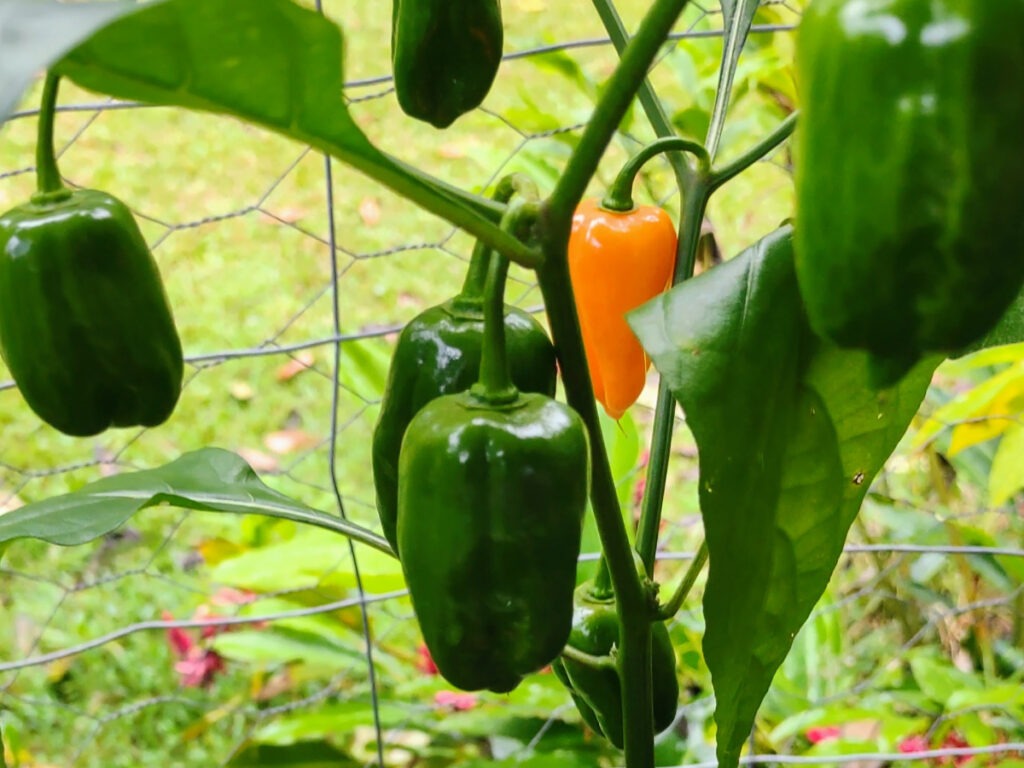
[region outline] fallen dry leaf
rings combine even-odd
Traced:
[[[316,444],[317,438],[310,434],[299,429],[286,429],[268,434],[264,438],[264,444],[271,452],[281,455],[293,453]]]
[[[254,390],[250,384],[241,380],[234,380],[229,387],[229,392],[232,398],[240,402],[246,402],[250,400],[254,397]]]
[[[289,381],[315,364],[315,358],[313,352],[309,350],[304,350],[297,353],[293,356],[284,364],[278,368],[276,375],[277,381],[282,382]]]
[[[358,212],[364,224],[371,227],[376,225],[380,222],[382,214],[380,203],[376,198],[370,197],[364,197],[359,205]]]
[[[237,451],[238,455],[242,457],[252,468],[258,472],[274,472],[280,470],[280,465],[277,458],[264,452],[254,449],[243,448]]]
[[[441,158],[448,159],[460,159],[465,157],[466,153],[465,148],[460,144],[451,142],[441,145],[437,151]]]

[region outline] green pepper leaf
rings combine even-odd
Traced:
[[[234,116],[265,127],[329,154],[427,209],[495,245],[512,257],[535,258],[535,253],[510,235],[502,234],[491,221],[500,215],[500,208],[479,197],[450,186],[376,149],[350,116],[343,91],[344,40],[341,30],[323,15],[289,0],[242,2],[235,0],[165,0],[140,6],[130,2],[130,15],[112,12],[120,3],[40,4],[36,26],[66,25],[67,8],[110,7],[106,16],[96,10],[79,34],[65,36],[68,44],[81,43],[58,61],[68,47],[30,45],[38,53],[32,60],[36,67],[48,66],[84,88],[120,98]],[[0,27],[0,41],[19,34],[18,26]],[[10,81],[24,86],[29,80],[23,75]]]
[[[706,631],[703,646],[715,689],[719,766],[734,768],[762,700],[795,635],[825,589],[870,482],[902,436],[925,393],[936,359],[923,363],[894,389],[877,392],[868,387],[868,356],[835,348],[813,336],[801,305],[794,271],[791,228],[773,233],[731,261],[675,288],[629,315],[631,325],[685,411],[698,445],[700,461],[700,498],[709,552],[709,575],[704,600]]]
[[[1016,344],[1024,341],[1024,286],[1023,286],[1017,297],[1009,307],[997,324],[982,337],[962,350],[950,357],[956,358],[991,347]]]
[[[159,468],[119,474],[89,483],[77,491],[29,504],[0,516],[0,545],[19,538],[38,538],[62,546],[74,546],[90,541],[114,530],[134,514],[144,508],[165,504],[201,511],[264,515],[313,525],[344,535],[387,553],[391,551],[384,539],[359,526],[311,508],[266,486],[242,458],[224,449],[206,448],[185,454],[174,461]]]
[[[0,123],[6,120],[29,84],[39,71],[87,38],[96,30],[124,15],[139,10],[140,6],[134,2],[103,2],[67,4],[51,0],[7,0],[0,8],[0,39],[4,53],[0,61]]]

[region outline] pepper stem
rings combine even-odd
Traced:
[[[492,253],[484,293],[484,334],[481,355],[479,382],[471,389],[474,395],[492,405],[511,403],[518,397],[518,392],[511,379],[506,348],[504,290],[510,261],[501,253]],[[501,223],[502,229],[515,234],[528,222],[535,220],[537,215],[537,204],[533,201],[517,197],[508,207]]]
[[[703,177],[710,169],[710,159],[706,150],[702,145],[696,142],[672,136],[658,139],[647,145],[626,162],[616,177],[602,201],[601,207],[606,210],[620,212],[628,212],[635,208],[632,191],[636,177],[644,165],[659,154],[676,151],[688,152],[698,159],[698,174]]]
[[[609,569],[606,559],[602,556],[599,561],[598,565],[598,569],[593,581],[592,594],[599,599],[606,599],[614,595],[614,591]]]
[[[480,307],[485,291],[485,286],[491,262],[491,248],[478,241],[473,251],[470,263],[462,289],[454,301],[461,306]],[[539,195],[536,185],[529,177],[521,173],[514,173],[505,176],[498,183],[492,197],[497,202],[506,204],[516,195],[535,201]]]
[[[37,185],[38,195],[49,197],[63,193],[69,194],[62,181],[58,167],[54,147],[54,129],[56,105],[60,76],[51,71],[46,76],[42,96],[39,116],[36,152],[37,164]]]

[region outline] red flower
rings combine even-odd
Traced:
[[[841,730],[838,726],[820,726],[810,728],[806,731],[805,736],[811,744],[816,744],[827,740],[840,738]]]
[[[427,675],[433,676],[437,675],[439,671],[431,655],[429,650],[423,643],[417,648],[418,660],[416,666],[417,670]]]
[[[471,709],[475,707],[477,703],[477,699],[475,695],[470,693],[447,691],[439,691],[434,698],[435,705],[452,709],[456,711],[463,711]]]
[[[898,748],[901,753],[914,753],[925,752],[929,750],[930,746],[926,738],[922,734],[908,737],[901,741]]]
[[[186,656],[194,645],[194,643],[190,636],[180,627],[169,627],[167,631],[168,640],[174,653],[180,657]],[[175,621],[173,615],[168,611],[164,610],[162,613],[162,619],[167,622]]]

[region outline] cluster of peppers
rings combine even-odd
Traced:
[[[545,331],[531,316],[503,304],[508,260],[478,245],[462,292],[449,302],[427,310],[406,327],[398,340],[373,441],[374,476],[382,525],[401,562],[425,642],[441,675],[460,689],[506,692],[516,687],[523,677],[552,662],[562,650],[570,632],[577,562],[589,484],[589,446],[585,424],[571,408],[553,399],[556,375],[555,352]],[[509,204],[502,226],[520,237],[536,213],[535,190],[522,176],[502,180],[495,197]]]
[[[65,188],[57,168],[52,133],[59,78],[51,74],[45,81],[37,147],[38,192],[28,202],[0,215],[0,352],[25,401],[41,419],[70,436],[92,436],[110,427],[155,426],[167,420],[179,399],[183,372],[182,348],[157,266],[131,213],[124,203],[103,191]]]
[[[576,590],[581,527],[589,488],[589,449],[586,429],[575,411],[555,401],[556,355],[546,331],[531,315],[503,303],[507,260],[478,243],[460,294],[414,317],[398,337],[372,445],[374,480],[383,532],[400,559],[425,642],[442,677],[465,690],[511,691],[525,676],[549,664],[570,693],[587,725],[619,747],[623,745],[623,703],[614,657],[621,627],[606,568]],[[570,243],[571,275],[597,398],[617,419],[640,394],[649,362],[625,323],[625,312],[664,290],[671,278],[677,236],[668,216],[657,208],[637,209],[619,193],[601,205],[591,200],[579,206]],[[678,696],[674,650],[664,623],[657,622],[653,629],[656,727],[663,731],[675,718]],[[500,181],[494,197],[508,206],[502,226],[524,239],[536,210],[536,190],[527,178],[515,174]]]

